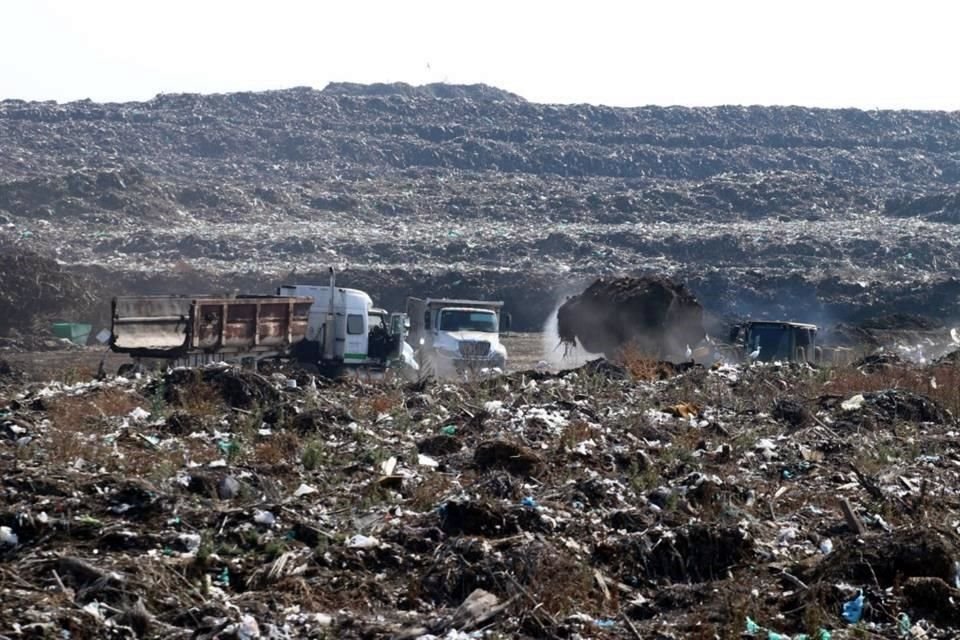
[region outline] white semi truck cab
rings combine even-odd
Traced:
[[[408,298],[407,308],[410,324],[410,331],[407,339],[414,351],[421,370],[430,371],[439,377],[452,377],[461,373],[486,369],[505,368],[507,352],[499,337],[503,303],[471,300]]]
[[[409,324],[404,314],[391,313],[373,306],[372,298],[364,291],[336,286],[332,269],[329,285],[285,285],[278,288],[278,295],[312,298],[305,339],[297,345],[299,360],[318,363],[321,367],[369,368],[373,369],[386,367],[395,364],[414,370],[418,369],[412,347],[404,340]]]

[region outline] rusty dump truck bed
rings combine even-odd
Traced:
[[[161,358],[180,358],[198,354],[239,354],[264,355],[283,352],[306,337],[309,311],[314,299],[307,297],[270,296],[240,296],[233,298],[223,298],[203,296],[125,296],[113,298],[110,348],[115,352],[128,354],[134,357]]]

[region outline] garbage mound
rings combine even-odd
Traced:
[[[957,397],[949,384],[930,390],[936,397],[851,386],[870,379],[854,368],[828,381],[813,367],[772,363],[681,368],[650,381],[597,360],[591,368],[521,373],[465,384],[353,379],[322,381],[285,363],[273,363],[268,374],[217,365],[68,382],[0,382],[0,550],[3,597],[0,626],[10,637],[132,638],[460,638],[574,638],[812,637],[845,637],[867,625],[876,637],[957,637],[960,627],[955,567],[960,550],[952,526],[960,517],[955,467],[958,421],[935,407]],[[891,376],[926,378],[929,370],[904,363]],[[850,393],[827,395],[841,382]]]
[[[263,290],[286,274],[315,275],[327,265],[348,266],[397,298],[420,294],[445,274],[451,297],[470,298],[480,289],[507,302],[517,330],[538,331],[568,287],[598,275],[630,272],[642,255],[645,268],[687,283],[705,307],[723,317],[763,310],[770,318],[857,321],[907,309],[930,318],[952,318],[960,288],[960,253],[954,177],[960,174],[958,115],[931,112],[807,109],[798,107],[636,108],[538,104],[483,85],[333,84],[320,92],[308,88],[210,95],[165,93],[147,101],[121,103],[0,101],[0,236],[75,267],[101,268],[103,282],[120,282],[133,271],[156,284],[175,269],[203,275],[219,287],[252,275]],[[182,278],[156,293],[200,292],[193,279]]]
[[[894,353],[883,352],[866,355],[854,362],[852,366],[867,374],[871,374],[904,366],[905,362],[900,356]]]
[[[683,356],[687,345],[695,345],[704,339],[703,308],[686,286],[661,277],[645,276],[595,280],[584,292],[565,301],[557,312],[558,332],[563,343],[581,346],[588,351],[614,357],[620,349],[629,346],[634,347],[642,354],[662,358]]]
[[[955,365],[960,363],[960,348],[954,349],[945,354],[935,361],[935,364],[950,364]]]
[[[45,333],[49,331],[45,324],[60,317],[71,316],[75,317],[90,313],[97,298],[93,284],[83,277],[69,273],[54,260],[18,247],[5,245],[0,247],[0,333],[5,334],[11,330],[30,332],[39,330]]]
[[[818,400],[823,409],[839,410],[835,418],[836,425],[855,430],[865,426],[875,427],[895,425],[900,422],[947,424],[953,419],[941,403],[924,394],[902,389],[885,389],[856,394],[845,399],[835,395],[825,395]]]
[[[410,98],[454,99],[464,99],[484,101],[526,102],[520,95],[481,83],[465,85],[442,83],[432,83],[416,86],[401,82],[364,84],[345,82],[331,82],[320,92],[325,95],[340,96],[360,96],[364,97],[379,96],[396,96]]]

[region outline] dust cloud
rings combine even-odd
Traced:
[[[579,367],[591,360],[602,358],[603,354],[592,353],[584,349],[578,342],[576,346],[562,343],[559,335],[557,315],[559,309],[559,305],[548,315],[541,332],[543,348],[543,361],[552,369],[570,369]]]

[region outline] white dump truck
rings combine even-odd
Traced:
[[[411,325],[407,341],[412,348],[421,371],[441,377],[453,377],[473,372],[505,368],[507,355],[506,349],[499,339],[500,327],[509,330],[509,322],[502,318],[503,303],[471,300],[418,298],[410,297],[407,302],[407,314]]]
[[[392,313],[375,307],[367,292],[336,286],[335,273],[331,268],[329,285],[285,285],[278,288],[275,296],[240,296],[229,298],[170,296],[119,297],[113,300],[111,347],[113,351],[128,354],[135,359],[163,360],[173,364],[200,364],[213,361],[244,361],[275,357],[291,357],[331,375],[349,371],[375,371],[393,367],[402,369],[404,374],[415,377],[419,368],[411,345],[404,340],[409,324],[404,313]]]

